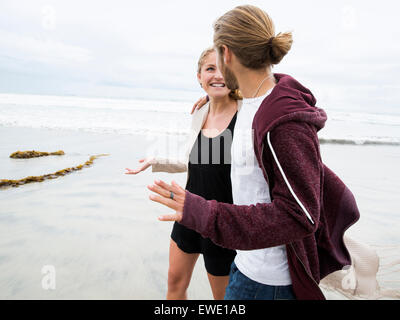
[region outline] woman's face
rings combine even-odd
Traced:
[[[203,89],[205,90],[209,97],[216,98],[221,98],[226,96],[230,93],[230,89],[226,86],[223,76],[217,67],[216,60],[216,53],[211,51],[206,57],[200,71],[198,75],[198,79]]]

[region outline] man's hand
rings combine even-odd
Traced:
[[[193,114],[196,109],[198,110],[202,108],[208,101],[208,97],[206,96],[201,98],[194,104],[194,105],[192,109],[191,114]]]
[[[154,185],[148,186],[148,189],[152,191],[158,195],[150,194],[150,200],[157,202],[172,209],[176,211],[176,214],[163,215],[158,218],[161,221],[175,221],[179,222],[182,220],[182,216],[184,205],[186,193],[184,189],[179,186],[176,182],[172,181],[171,185],[159,180],[156,180]]]

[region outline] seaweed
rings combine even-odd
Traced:
[[[64,176],[75,171],[78,171],[86,167],[90,167],[93,163],[94,160],[102,156],[107,156],[110,154],[100,154],[89,157],[91,158],[83,164],[70,168],[63,169],[56,172],[39,176],[29,176],[25,178],[17,180],[13,180],[3,179],[0,180],[0,189],[3,189],[13,187],[18,187],[25,184],[37,182],[42,182],[49,179],[55,179],[59,177]],[[45,156],[50,155],[64,155],[64,151],[58,151],[54,153],[41,152],[31,151],[21,152],[19,151],[14,153],[9,157],[16,155],[11,158],[28,158]]]
[[[63,155],[65,154],[64,151],[60,150],[55,152],[47,153],[49,152],[42,152],[31,150],[33,151],[19,151],[15,152],[10,155],[10,158],[19,159],[27,159],[31,158],[47,156],[54,155]]]

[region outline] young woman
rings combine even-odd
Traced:
[[[318,285],[320,280],[330,273],[351,264],[350,256],[343,241],[344,231],[360,217],[353,195],[338,177],[322,163],[317,132],[325,126],[326,113],[315,106],[316,100],[310,91],[289,75],[271,73],[271,67],[279,63],[291,48],[292,38],[290,33],[276,33],[271,19],[264,11],[256,7],[248,5],[237,7],[220,17],[214,25],[214,45],[218,56],[217,60],[227,86],[238,85],[244,98],[242,106],[238,114],[232,146],[232,188],[234,205],[207,200],[182,188],[174,182],[170,185],[158,180],[149,189],[158,195],[151,195],[150,199],[174,209],[177,213],[160,217],[164,221],[176,221],[227,248],[238,249],[230,274],[230,281],[226,291],[225,299],[326,299]]]
[[[221,202],[232,203],[232,194],[230,176],[230,151],[233,131],[240,97],[237,91],[228,89],[221,74],[216,65],[216,53],[212,48],[203,52],[198,63],[198,81],[209,97],[209,103],[202,109],[194,113],[186,161],[176,161],[169,159],[143,159],[139,161],[144,164],[136,170],[127,169],[127,174],[136,174],[152,166],[153,171],[180,172],[188,171],[186,190],[210,200],[214,199]],[[204,261],[213,295],[215,299],[223,299],[229,279],[229,269],[237,252],[215,245],[209,238],[204,238],[198,233],[176,222],[173,227],[170,244],[167,299],[186,299],[186,291],[189,285],[192,273],[199,254],[203,254]]]

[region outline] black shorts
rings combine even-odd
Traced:
[[[187,228],[179,223],[175,222],[172,230],[171,237],[176,243],[179,248],[186,253],[190,254],[199,253],[203,254],[205,266],[208,273],[214,276],[228,276],[230,272],[230,268],[236,254],[235,250],[226,249],[215,244],[208,238],[203,238],[200,234],[193,230]]]

